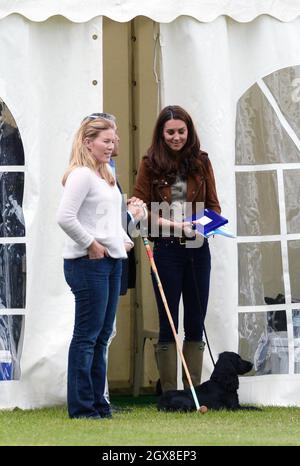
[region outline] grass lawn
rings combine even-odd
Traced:
[[[98,421],[86,420],[69,420],[65,406],[61,407],[24,411],[17,409],[10,411],[0,411],[0,446],[30,445],[71,446],[78,445],[113,446],[142,445],[148,446],[163,445],[173,446],[221,445],[300,445],[300,408],[265,407],[262,412],[249,412],[245,411],[233,412],[224,411],[220,412],[210,411],[203,415],[196,413],[170,413],[158,412],[156,408],[156,397],[142,396],[137,399],[125,396],[112,397],[112,403],[133,408],[132,412],[115,414],[113,419],[106,419]]]

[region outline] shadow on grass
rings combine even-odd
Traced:
[[[156,407],[157,400],[157,396],[153,395],[140,395],[139,397],[135,397],[128,395],[111,395],[110,399],[111,403],[112,404],[119,405],[123,407],[146,406],[155,405]]]

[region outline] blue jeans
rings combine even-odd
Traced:
[[[104,392],[106,372],[106,356],[108,340],[112,332],[119,298],[122,266],[121,259],[114,259],[107,256],[102,259],[91,259],[87,258],[69,259],[64,259],[64,268],[65,278],[75,297],[75,321],[73,335],[69,350],[68,367],[68,388],[67,393],[69,417],[107,417],[111,416],[109,404],[103,396]]]
[[[209,292],[209,288],[211,264],[211,257],[207,239],[200,248],[187,248],[176,241],[165,239],[160,239],[155,241],[153,252],[154,258],[160,279],[174,323],[177,333],[178,331],[178,324],[179,304],[182,293],[184,309],[184,335],[185,341],[202,341],[203,335],[203,328],[207,307]],[[165,343],[174,341],[172,330],[158,288],[156,281],[152,272],[152,279],[155,292],[159,316],[160,331],[159,334],[159,342]],[[196,286],[201,305],[198,304]]]

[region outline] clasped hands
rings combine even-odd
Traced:
[[[139,221],[146,217],[147,215],[146,204],[140,199],[136,197],[131,197],[131,198],[127,200],[127,208],[128,210],[134,218],[135,222]]]

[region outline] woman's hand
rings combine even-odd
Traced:
[[[105,247],[95,240],[94,240],[92,244],[88,247],[87,251],[90,259],[102,259],[109,256],[107,249]]]
[[[132,248],[133,247],[131,243],[125,242],[124,244],[126,252],[129,252]]]
[[[193,228],[193,223],[195,222],[187,222],[183,221],[185,222],[173,222],[174,230],[180,233],[182,233],[188,238],[194,238],[196,233],[195,228]]]
[[[143,218],[147,218],[147,214],[146,205],[141,199],[135,197],[131,197],[127,202],[127,208],[134,218],[135,222],[142,220]]]

